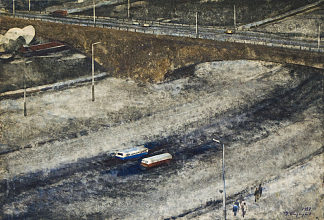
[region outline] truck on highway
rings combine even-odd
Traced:
[[[169,153],[163,153],[165,154],[161,154],[146,158],[142,159],[140,164],[143,169],[154,167],[163,164],[169,163],[172,159],[172,155]]]
[[[148,148],[147,148],[143,146],[138,146],[133,148],[120,151],[119,151],[115,154],[115,158],[116,157],[120,159],[125,160],[134,158],[138,158],[144,156],[148,154]]]

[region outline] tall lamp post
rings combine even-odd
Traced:
[[[94,45],[101,43],[102,42],[94,42],[96,43],[92,43],[92,101],[95,101],[94,92]]]
[[[24,116],[27,116],[27,112],[26,101],[26,76],[24,75],[26,75],[25,71],[26,73],[26,68],[25,68],[23,77],[24,91]],[[24,64],[28,64],[32,62],[33,61],[28,61]]]
[[[224,156],[225,154],[224,149],[224,145],[220,140],[214,139],[212,140],[217,143],[222,144],[223,153],[222,166],[222,170],[223,186],[223,209],[224,219],[226,220],[226,195],[225,178],[225,165]]]
[[[128,20],[130,17],[130,0],[128,0],[127,13]]]
[[[96,20],[95,15],[96,17],[95,12],[95,0],[93,0],[93,23],[95,27],[96,23]]]
[[[13,15],[15,18],[15,0],[13,0]]]
[[[28,4],[29,8],[29,13],[30,11],[31,5],[30,4],[30,0],[29,1],[29,6]]]
[[[199,36],[198,33],[198,12],[196,12],[196,18],[195,16],[196,20],[196,38],[200,37]]]
[[[234,20],[234,30],[236,30],[236,9],[234,4],[234,12],[233,16]]]
[[[319,23],[318,32],[318,51],[320,48],[320,43],[321,37],[320,32],[321,34],[321,28],[320,30],[321,26]]]

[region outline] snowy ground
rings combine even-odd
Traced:
[[[22,99],[0,101],[0,120],[3,127],[1,143],[20,147],[20,149],[0,156],[2,186],[2,212],[5,217],[79,218],[144,219],[182,218],[187,219],[217,219],[222,217],[222,207],[221,150],[220,146],[212,142],[212,138],[221,138],[226,148],[227,209],[231,211],[231,203],[241,195],[246,198],[249,208],[246,218],[263,219],[287,219],[286,212],[302,212],[302,208],[312,207],[311,218],[323,217],[322,205],[323,175],[323,128],[323,72],[315,69],[252,61],[228,61],[199,64],[191,75],[160,84],[137,85],[134,81],[111,78],[96,83],[96,102],[91,102],[91,87],[87,85],[65,90],[36,94],[28,98],[28,117],[22,117]],[[150,142],[157,142],[158,147],[150,153],[170,152],[175,157],[172,164],[147,171],[139,171],[136,161],[122,163],[107,156],[117,150]],[[259,183],[263,184],[264,192],[260,202],[254,204],[253,191]],[[94,160],[102,165],[89,165]],[[232,211],[227,213],[232,219]]]
[[[291,17],[275,22],[261,26],[256,30],[263,32],[267,32],[288,35],[292,38],[298,38],[304,40],[316,40],[318,37],[319,27],[321,24],[321,37],[323,42],[323,32],[324,28],[322,24],[324,20],[324,6],[323,4],[315,10],[310,12],[308,12]]]

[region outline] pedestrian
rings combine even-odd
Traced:
[[[237,211],[239,212],[240,208],[240,204],[239,200],[235,200],[237,201],[233,204],[237,205],[238,209]]]
[[[243,201],[241,205],[242,215],[243,219],[245,215],[247,210],[247,205],[245,201]]]
[[[234,215],[235,217],[238,211],[238,207],[235,202],[234,204],[233,202],[233,209]]]
[[[241,194],[239,198],[240,203],[241,205],[244,200],[244,198]]]
[[[257,200],[258,200],[260,196],[259,190],[260,189],[256,188],[254,194],[255,198],[255,202],[257,202]]]
[[[260,183],[259,185],[259,189],[258,187],[259,193],[259,197],[261,197],[262,193],[262,187]]]

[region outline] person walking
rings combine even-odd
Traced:
[[[259,189],[258,187],[259,194],[260,199],[262,195],[262,188],[261,184],[259,184]]]
[[[241,206],[242,214],[243,219],[245,215],[247,210],[247,206],[246,201],[242,201],[242,202]]]
[[[237,205],[238,209],[238,213],[240,209],[240,203],[237,199],[236,202],[233,204]]]
[[[254,194],[255,198],[255,202],[257,202],[257,200],[258,200],[260,196],[259,190],[260,189],[256,188]]]
[[[237,203],[233,203],[233,212],[235,217],[238,211],[238,206],[235,204]]]

